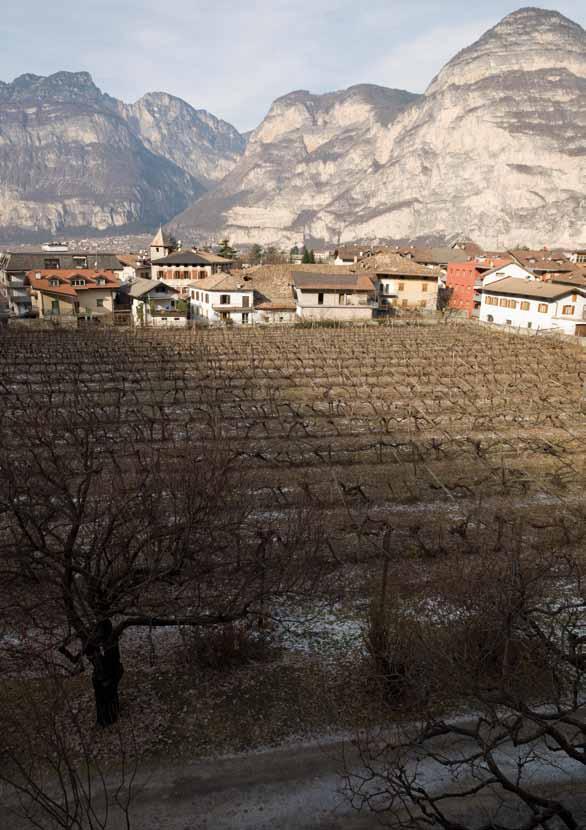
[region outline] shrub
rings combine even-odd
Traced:
[[[269,636],[252,630],[248,624],[242,623],[232,623],[188,632],[187,647],[191,657],[200,667],[218,671],[231,669],[254,662],[259,662],[269,659],[273,652],[274,648]]]

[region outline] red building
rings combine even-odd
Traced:
[[[476,284],[487,271],[505,264],[511,261],[511,257],[495,258],[484,257],[466,262],[457,262],[449,263],[446,278],[446,287],[450,292],[448,303],[448,308],[465,312],[469,318],[480,308],[480,300],[477,294]]]

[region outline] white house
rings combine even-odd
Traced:
[[[189,298],[190,294],[190,283],[197,280],[202,280],[215,274],[227,272],[233,266],[233,261],[209,252],[190,250],[185,250],[174,253],[151,262],[151,279],[162,281],[177,289],[182,296]]]
[[[372,319],[374,309],[376,305],[376,294],[374,285],[370,278],[364,274],[339,275],[335,274],[320,274],[304,272],[294,272],[292,276],[293,280],[293,292],[297,307],[296,312],[299,318],[313,320],[326,320],[348,322]]]
[[[189,284],[192,319],[203,319],[213,322],[230,322],[238,324],[250,324],[254,322],[254,289],[240,278],[228,273],[220,273],[193,282]]]
[[[354,265],[364,256],[369,252],[369,249],[357,247],[339,247],[334,253],[334,265]]]
[[[512,277],[505,277],[483,287],[480,311],[480,321],[515,327],[542,330],[558,330],[571,335],[581,333],[586,327],[586,289],[552,282]]]
[[[509,262],[491,269],[482,275],[481,282],[483,288],[493,283],[506,278],[510,278],[530,280],[538,279],[534,273],[520,264],[513,262]]]
[[[134,324],[138,326],[186,327],[189,316],[189,309],[187,301],[180,298],[178,290],[159,281],[140,279],[128,287],[128,294]]]

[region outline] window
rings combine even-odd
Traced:
[[[401,306],[404,308],[408,307],[408,301],[407,299],[403,299],[401,302]]]
[[[427,300],[423,299],[419,301],[419,307],[424,308],[426,307],[426,301]]]
[[[249,320],[249,313],[242,313],[242,324],[248,324]]]
[[[157,277],[160,281],[161,280],[164,278],[164,271],[160,270],[157,273]]]
[[[49,280],[49,285],[53,287],[57,287],[61,284],[60,283],[59,279],[55,278],[53,278]]]
[[[523,311],[527,311],[530,310],[530,302],[526,301],[522,301],[520,305],[520,309]]]
[[[183,278],[185,279],[189,279],[189,273],[188,271],[184,271],[183,274]]]
[[[205,302],[209,304],[209,294],[206,293],[205,296]]]
[[[318,293],[318,305],[323,305],[324,301],[324,294],[322,293]]]
[[[176,271],[174,274],[174,278],[177,280],[180,280],[181,278],[181,273],[180,271]]]
[[[248,308],[250,304],[250,298],[247,296],[243,296],[242,301],[242,306],[246,308]]]
[[[398,285],[398,291],[400,291],[400,292],[405,290],[405,284],[404,282],[400,282]]]
[[[538,306],[538,312],[541,313],[547,313],[548,311],[548,305],[545,303],[540,303]]]
[[[494,322],[494,318],[493,315],[487,315],[487,322],[491,323]]]
[[[338,297],[338,301],[339,305],[344,305],[345,301],[345,295],[344,293],[340,293]]]
[[[103,278],[99,277],[95,280],[96,285],[104,285],[106,282],[107,281]]]
[[[573,294],[571,299],[573,304],[577,302],[577,294]]]
[[[532,322],[528,322],[527,324],[527,328],[530,329],[532,328]]]
[[[102,298],[96,300],[96,306],[99,308],[103,308],[104,306],[104,299]]]
[[[85,286],[86,284],[86,280],[82,279],[72,279],[71,281],[71,285],[74,286]]]
[[[428,283],[426,282],[422,282],[421,289],[422,293],[424,293],[428,291]]]
[[[52,300],[51,303],[51,313],[54,313],[59,314],[59,309],[60,311],[59,304],[59,300]]]
[[[223,305],[230,305],[230,295],[225,294],[221,294],[223,295],[220,295],[220,304]]]
[[[87,256],[72,256],[73,262],[75,268],[87,269],[88,265]]]
[[[49,270],[56,269],[60,269],[60,258],[45,258],[44,261],[44,269]]]
[[[562,314],[566,316],[570,316],[574,314],[574,306],[572,305],[564,305],[562,309]]]

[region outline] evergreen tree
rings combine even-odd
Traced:
[[[305,264],[311,264],[312,260],[311,259],[311,253],[304,244],[304,246],[302,250],[302,263]]]
[[[219,255],[228,259],[235,259],[238,254],[237,250],[233,248],[230,244],[229,239],[225,238],[226,239],[221,240],[220,245],[218,252]]]
[[[309,260],[310,264],[314,264],[316,263],[314,250],[312,248],[311,251],[309,253]]]

